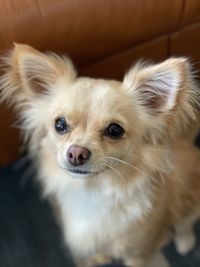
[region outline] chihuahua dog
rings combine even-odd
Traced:
[[[199,107],[199,93],[190,64],[186,58],[171,58],[159,64],[151,65],[140,63],[131,68],[122,81],[107,80],[78,77],[70,60],[65,57],[60,57],[52,53],[44,54],[26,45],[16,45],[4,58],[5,72],[0,78],[1,98],[16,107],[30,152],[37,165],[38,179],[42,185],[44,194],[56,205],[63,231],[64,237],[78,266],[92,266],[114,259],[123,261],[126,266],[135,267],[146,267],[154,255],[158,253],[164,243],[173,237],[178,251],[184,255],[196,244],[192,228],[193,223],[200,217],[200,152],[182,135],[197,115]]]

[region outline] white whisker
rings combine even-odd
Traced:
[[[134,166],[128,162],[125,161],[117,158],[108,156],[104,156],[104,158],[110,159],[114,161],[118,162],[125,165],[129,167],[135,171],[139,172],[140,174],[141,172],[142,171],[138,168]]]
[[[122,178],[119,180],[122,181],[124,185],[124,182],[126,182],[126,180],[124,176],[115,168],[107,163],[107,162],[103,160],[104,163],[106,167],[107,167],[114,171],[118,176],[118,177]]]

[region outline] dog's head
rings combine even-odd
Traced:
[[[122,82],[106,80],[85,78],[78,78],[71,62],[68,58],[62,57],[52,54],[43,54],[28,46],[22,45],[16,45],[5,60],[7,67],[5,74],[1,79],[1,91],[2,99],[9,101],[17,107],[21,114],[23,128],[30,141],[30,148],[35,152],[45,151],[47,156],[53,158],[58,167],[63,169],[71,176],[86,177],[95,176],[103,172],[112,172],[117,176],[123,176],[126,171],[137,172],[137,167],[143,156],[144,146],[148,144],[153,145],[166,142],[176,134],[195,114],[194,106],[197,102],[197,96],[196,86],[193,80],[190,65],[186,58],[171,58],[160,64],[152,65],[136,64],[126,75]]]

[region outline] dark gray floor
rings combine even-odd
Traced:
[[[69,267],[73,266],[71,259],[64,246],[61,236],[61,234],[57,227],[47,202],[43,201],[39,198],[39,193],[36,187],[31,180],[25,181],[28,173],[23,177],[22,173],[24,172],[25,166],[19,168],[19,164],[8,167],[0,170],[0,267]],[[189,255],[182,257],[176,254],[173,244],[169,245],[165,250],[167,256],[173,267],[200,267],[200,223],[196,227],[196,233],[199,237],[198,243],[196,247]]]
[[[0,267],[56,267],[73,266],[69,256],[67,254],[62,241],[61,235],[56,225],[49,207],[47,203],[39,198],[39,194],[35,186],[31,181],[26,182],[24,187],[24,182],[22,179],[23,168],[17,169],[12,166],[8,168],[0,170]]]

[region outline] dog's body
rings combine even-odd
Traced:
[[[26,46],[17,46],[6,59],[8,66],[7,72],[1,79],[2,99],[11,100],[21,112],[22,124],[29,140],[30,153],[36,158],[38,169],[38,178],[43,186],[44,194],[53,198],[59,211],[61,223],[66,240],[77,263],[81,266],[91,266],[95,262],[110,259],[122,259],[128,267],[145,267],[151,256],[173,235],[179,252],[185,253],[191,249],[195,242],[191,227],[200,214],[200,152],[182,135],[182,131],[195,116],[198,105],[198,89],[193,79],[189,65],[185,59],[170,59],[159,65],[145,66],[138,65],[127,74],[123,83],[113,81],[77,78],[73,67],[69,61],[53,55],[44,55]]]
[[[150,176],[143,176],[141,180],[140,174],[133,178],[138,180],[133,180],[132,173],[127,174],[126,178],[130,181],[125,185],[115,186],[113,183],[112,178],[107,175],[102,177],[97,186],[97,180],[81,181],[78,182],[70,177],[63,189],[59,189],[57,196],[58,206],[61,210],[62,218],[62,224],[67,242],[76,258],[80,258],[80,266],[83,266],[84,259],[90,259],[85,264],[89,266],[91,257],[96,254],[104,255],[106,260],[110,258],[122,258],[126,260],[127,266],[139,266],[144,264],[145,260],[149,261],[149,257],[155,249],[159,249],[174,236],[178,251],[183,254],[187,253],[195,244],[192,228],[194,223],[200,216],[200,178],[200,169],[198,166],[200,159],[200,152],[194,147],[184,141],[179,142],[174,148],[173,163],[173,169],[167,177],[160,177],[153,173],[154,171],[153,164],[169,164],[164,157],[166,154],[161,151],[154,157],[155,151],[148,151],[151,162],[146,161],[146,166],[149,170]],[[45,177],[48,177],[47,184],[51,183],[51,179],[58,179],[63,176],[62,171],[55,176],[49,177],[49,166],[44,165],[44,176],[41,176],[42,182]],[[142,259],[142,263],[135,264],[136,259]],[[53,159],[50,166],[54,165]],[[148,180],[152,178],[152,183]]]

